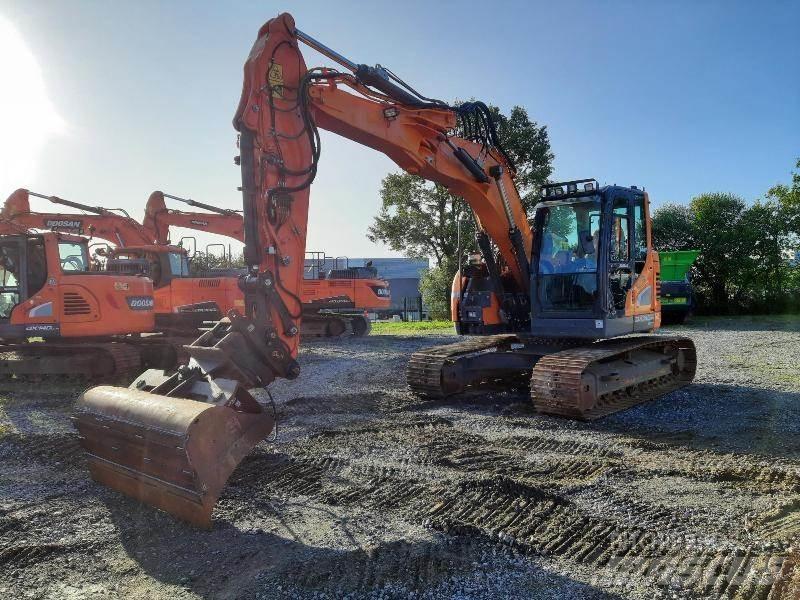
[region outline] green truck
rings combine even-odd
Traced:
[[[662,307],[662,324],[682,324],[694,308],[694,300],[691,284],[689,280],[689,270],[699,254],[700,250],[687,250],[685,251],[659,252],[661,271],[660,300]]]

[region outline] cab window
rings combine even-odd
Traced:
[[[169,253],[170,270],[172,277],[187,277],[189,274],[189,269],[188,260],[184,254],[176,252]]]
[[[600,219],[600,200],[596,198],[585,201],[543,207],[543,224],[540,250],[539,273],[543,275],[590,272],[596,272],[599,239]]]
[[[628,262],[630,258],[629,242],[628,208],[626,199],[616,199],[614,205],[612,220],[611,240],[610,249],[610,260],[613,262]]]
[[[61,241],[58,245],[61,268],[63,272],[83,272],[88,271],[89,264],[88,257],[88,252],[86,246],[80,243],[74,242]]]
[[[47,273],[46,254],[44,242],[41,238],[28,239],[27,256],[27,286],[28,290],[27,297],[32,296],[43,288],[47,280]]]
[[[19,247],[15,244],[10,244],[6,245],[0,245],[0,319],[6,319],[10,318],[12,309],[20,302],[19,273],[18,274],[19,262]]]
[[[647,254],[647,235],[644,217],[644,197],[636,198],[634,205],[634,260],[638,262],[646,260]]]

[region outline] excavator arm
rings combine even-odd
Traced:
[[[98,481],[201,526],[209,526],[213,506],[234,466],[274,427],[273,413],[246,390],[265,386],[277,378],[297,378],[301,299],[310,191],[320,156],[319,128],[326,129],[386,154],[406,171],[443,185],[466,200],[474,212],[482,248],[498,259],[493,291],[503,299],[500,317],[508,319],[521,312],[516,299],[527,297],[531,233],[513,178],[514,169],[498,141],[489,110],[483,103],[472,102],[456,107],[422,97],[384,68],[356,65],[296,29],[292,16],[285,13],[263,25],[244,67],[244,86],[233,124],[239,133],[246,271],[239,284],[245,295],[244,316],[235,312],[186,348],[192,360],[174,374],[147,372],[127,390],[105,386],[90,389],[81,396],[76,409],[76,424],[88,453],[92,476]],[[330,69],[307,69],[298,43],[302,41],[348,68],[350,74]],[[161,208],[150,213],[156,227]]]
[[[118,246],[150,245],[154,243],[148,231],[129,216],[100,207],[96,207],[63,199],[56,196],[49,196],[22,189],[18,189],[9,196],[0,212],[0,217],[11,220],[31,229],[51,230],[90,236],[105,240]],[[84,214],[69,214],[53,212],[33,212],[30,207],[30,195],[45,199],[55,204],[66,206],[84,211]]]
[[[266,273],[278,290],[269,306],[272,312],[283,315],[294,310],[302,273],[310,188],[315,176],[320,153],[318,128],[325,129],[384,153],[404,170],[444,186],[470,204],[478,227],[479,245],[486,250],[487,262],[494,263],[495,251],[501,262],[492,283],[502,311],[498,318],[525,320],[528,315],[529,265],[532,237],[526,214],[513,180],[514,168],[499,143],[487,106],[475,101],[456,107],[422,97],[384,68],[357,65],[297,29],[291,16],[285,13],[263,25],[244,67],[244,87],[233,125],[240,133],[240,156],[245,228],[245,257],[253,279]],[[307,69],[298,43],[304,42],[351,70],[351,74],[329,69]],[[246,306],[254,306],[261,289],[253,284]],[[287,343],[295,354],[297,339],[288,339]]]
[[[240,241],[244,240],[242,213],[229,209],[224,209],[190,199],[181,198],[158,191],[154,191],[149,197],[146,205],[145,214],[142,225],[159,244],[166,244],[170,242],[169,230],[171,226],[179,227],[227,236]],[[190,206],[201,208],[208,212],[203,213],[189,212],[167,208],[165,198],[173,199],[184,203]]]

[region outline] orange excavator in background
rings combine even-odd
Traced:
[[[175,373],[145,372],[129,389],[101,386],[87,390],[76,403],[75,419],[94,479],[198,525],[209,526],[214,505],[228,476],[248,451],[274,428],[274,415],[248,391],[264,387],[277,378],[298,378],[300,301],[310,189],[320,157],[319,127],[385,153],[404,170],[441,184],[466,201],[475,215],[481,259],[473,261],[457,281],[457,320],[464,322],[461,332],[476,334],[461,342],[420,351],[411,357],[406,377],[412,391],[434,396],[529,375],[533,403],[539,411],[590,419],[668,392],[691,382],[696,364],[694,345],[688,338],[625,335],[659,328],[658,256],[652,247],[648,197],[640,189],[572,182],[546,189],[531,227],[514,183],[514,165],[502,148],[489,108],[477,101],[454,106],[422,96],[388,69],[354,63],[297,29],[291,15],[283,14],[262,26],[245,64],[243,93],[233,121],[239,137],[247,273],[239,280],[245,296],[245,314],[232,313],[188,347],[191,361]],[[302,41],[347,69],[307,69],[299,45]]]
[[[115,246],[104,245],[95,248],[95,254],[105,259],[104,270],[121,275],[145,275],[153,280],[154,294],[155,330],[160,332],[194,336],[204,323],[217,321],[232,308],[243,309],[243,299],[235,278],[215,277],[191,277],[189,270],[189,263],[186,250],[179,246],[159,243],[147,229],[121,209],[111,210],[20,189],[12,193],[3,206],[0,216],[30,228],[74,233],[106,241]],[[55,204],[82,210],[83,214],[44,212],[33,212],[30,207],[30,196],[42,198]]]
[[[389,286],[385,280],[378,278],[376,269],[369,267],[362,267],[327,270],[323,267],[310,269],[315,276],[310,278],[304,277],[300,293],[303,313],[301,335],[312,336],[335,337],[347,333],[357,336],[368,335],[372,324],[364,312],[389,309],[391,302]],[[171,226],[180,227],[222,235],[243,242],[245,237],[242,212],[217,207],[212,205],[155,191],[148,199],[142,224],[159,243],[170,243],[169,230]],[[170,198],[208,212],[190,212],[166,208],[165,198]],[[319,253],[305,253],[315,255]]]
[[[161,338],[141,336],[155,329],[153,289],[152,281],[145,277],[101,273],[91,270],[87,238],[69,233],[36,231],[15,220],[0,216],[0,377],[21,379],[54,376],[87,378],[91,380],[110,379],[139,372],[142,368],[150,366],[169,368],[176,363],[175,347]]]

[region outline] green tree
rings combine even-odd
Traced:
[[[231,257],[204,252],[195,252],[190,261],[190,271],[192,275],[197,275],[214,269],[231,268],[245,268],[245,263],[244,258],[242,253]]]
[[[691,250],[695,248],[692,211],[687,205],[668,203],[657,208],[653,213],[652,220],[653,243],[656,250],[667,251]]]
[[[392,250],[403,252],[407,257],[419,259],[431,256],[439,267],[447,257],[453,257],[457,250],[457,223],[461,219],[463,239],[470,239],[474,227],[467,217],[471,211],[464,201],[451,195],[443,186],[431,184],[420,177],[404,173],[395,173],[385,176],[381,187],[382,208],[369,229],[368,238],[374,242],[380,241],[388,244]]]
[[[728,307],[736,280],[735,273],[741,268],[744,257],[740,221],[746,209],[746,203],[740,197],[727,193],[707,193],[694,198],[690,205],[692,220],[691,231],[696,248],[701,251],[695,266],[700,278],[694,282],[706,292],[710,304],[717,310],[725,311]]]
[[[468,216],[472,213],[466,203],[442,186],[428,182],[417,176],[405,173],[394,173],[384,178],[380,192],[382,203],[380,211],[369,228],[367,237],[374,242],[380,241],[412,258],[433,257],[436,266],[442,266],[444,260],[455,255],[457,247],[456,233],[458,219],[463,223],[464,248],[470,247],[474,233],[473,225]],[[524,205],[529,212],[536,200],[539,188],[552,173],[552,154],[546,127],[531,121],[523,107],[515,106],[508,115],[504,115],[495,107],[491,107],[500,140],[517,168],[516,184]],[[452,275],[456,266],[451,264]]]
[[[784,218],[785,212],[780,204],[774,201],[756,201],[743,214],[738,228],[741,239],[741,261],[736,277],[733,304],[737,307],[747,307],[750,311],[769,312],[783,308],[789,273],[784,251],[788,238],[787,226]]]
[[[435,320],[445,320],[450,318],[450,297],[453,278],[457,269],[456,261],[451,258],[445,258],[440,266],[435,266],[425,271],[421,277],[419,286],[422,296],[424,305],[427,309],[430,317]]]
[[[800,278],[787,253],[796,237],[792,232],[793,214],[792,188],[788,186],[775,193],[773,188],[767,198],[748,205],[741,197],[725,193],[710,193],[697,196],[688,206],[669,204],[656,209],[653,216],[653,232],[655,248],[659,250],[681,250],[696,248],[700,250],[700,256],[694,266],[693,277],[695,292],[702,310],[715,313],[744,312],[777,312],[791,307],[792,301],[798,294],[797,283]]]
[[[800,159],[798,159],[795,166],[799,170],[792,173],[792,181],[790,185],[783,184],[779,184],[772,187],[767,194],[767,198],[779,204],[783,212],[783,217],[786,222],[787,233],[790,237],[790,243],[793,244],[795,251],[800,250],[799,245],[798,238],[800,238]]]

